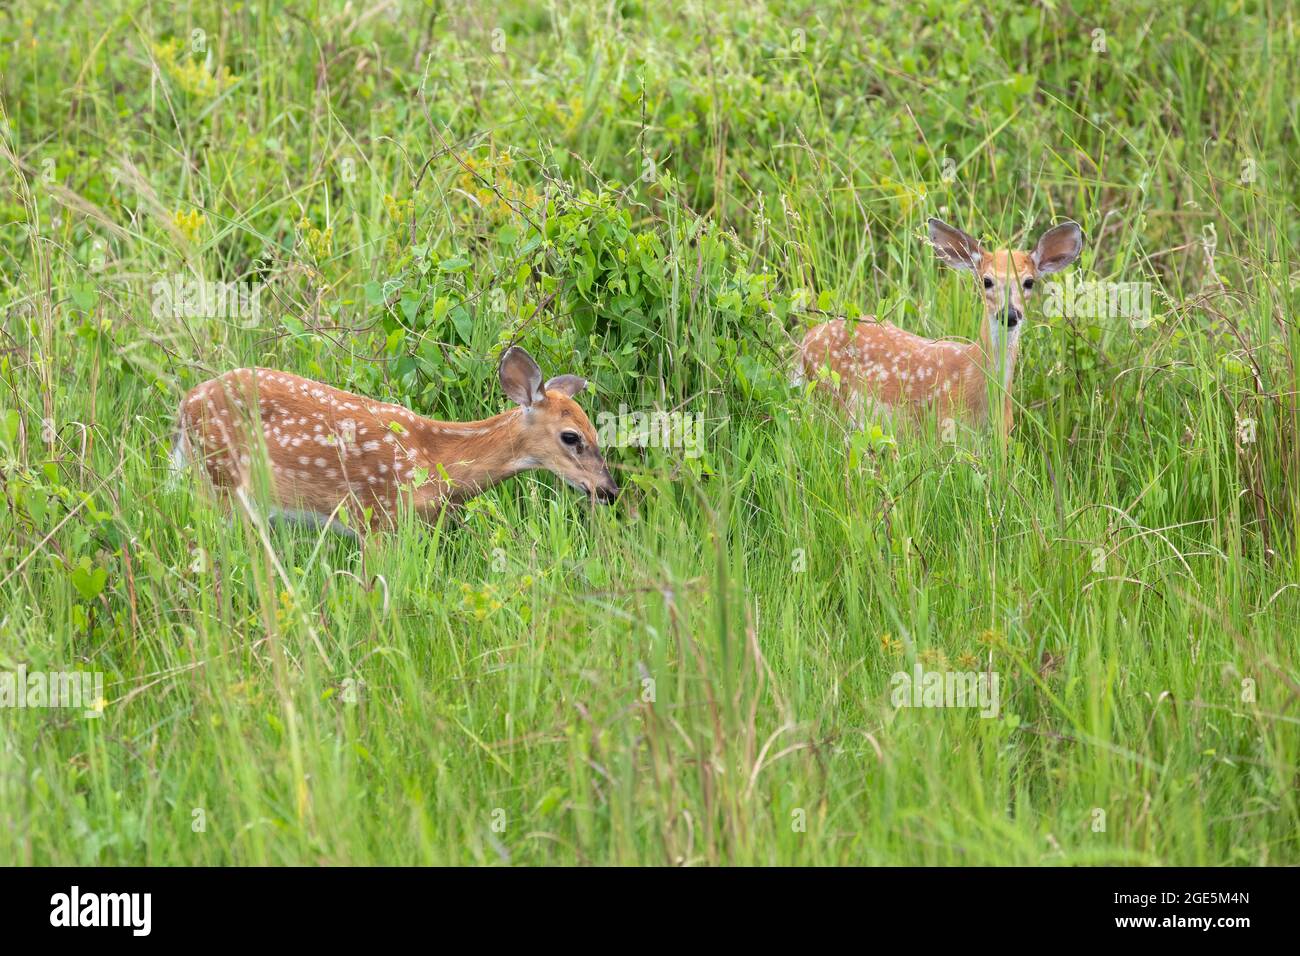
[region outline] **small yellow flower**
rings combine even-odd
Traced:
[[[182,90],[195,96],[207,98],[214,96],[231,86],[237,79],[224,65],[214,74],[210,68],[206,59],[202,61],[182,55],[181,40],[173,38],[163,43],[153,44],[152,49],[161,69],[171,77]]]
[[[902,648],[902,642],[895,638],[890,633],[884,633],[879,636],[879,639],[882,651],[888,654],[896,654],[900,652]]]
[[[298,227],[301,239],[311,254],[318,259],[329,256],[332,252],[332,239],[333,231],[332,227],[327,227],[323,230],[315,228],[305,217],[299,222]]]
[[[512,154],[507,150],[499,154],[492,152],[485,160],[469,155],[461,157],[464,170],[457,182],[459,189],[476,200],[476,207],[494,223],[504,221],[515,215],[517,208],[532,209],[541,204],[542,196],[534,187],[521,185],[511,175],[514,160]]]
[[[409,199],[398,200],[390,194],[384,194],[383,201],[386,211],[394,224],[401,225],[406,223],[414,209],[414,201]]]
[[[188,242],[194,243],[198,241],[199,232],[206,222],[206,218],[196,209],[192,210],[188,213],[178,209],[173,214],[172,220],[177,229],[182,233]]]
[[[934,667],[941,670],[948,668],[948,660],[945,653],[941,649],[933,648],[928,648],[918,653],[918,658],[923,664]]]

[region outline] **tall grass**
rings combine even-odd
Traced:
[[[1296,20],[1288,4],[1105,5],[712,3],[441,4],[64,5],[28,0],[0,27],[0,278],[5,318],[0,350],[0,672],[88,670],[107,675],[102,718],[51,708],[0,709],[0,861],[22,863],[1284,864],[1297,862],[1300,439],[1297,435]],[[615,509],[591,510],[546,475],[508,481],[438,528],[409,522],[362,545],[236,521],[189,482],[168,486],[166,453],[177,397],[205,377],[238,365],[280,366],[451,419],[478,419],[505,407],[493,374],[498,346],[520,339],[548,372],[589,375],[588,411],[681,407],[705,420],[706,451],[609,449],[627,493]],[[921,241],[930,214],[1023,249],[1056,217],[1079,220],[1088,239],[1080,277],[1156,284],[1154,323],[1031,315],[1014,392],[1018,424],[1011,438],[848,432],[834,409],[784,382],[793,338],[826,315],[872,313],[927,335],[976,336],[977,298]],[[893,707],[890,678],[920,662],[929,669],[990,670],[1000,675],[1001,713]],[[156,316],[154,284],[176,274],[263,284],[262,313],[249,319]],[[635,274],[645,289],[621,304],[614,280]]]

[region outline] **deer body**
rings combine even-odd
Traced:
[[[402,496],[423,517],[434,517],[449,504],[459,503],[522,471],[545,467],[596,499],[610,502],[618,492],[598,449],[594,429],[572,396],[586,384],[576,376],[561,376],[542,385],[536,365],[523,349],[513,348],[502,357],[501,380],[520,406],[479,422],[445,422],[424,418],[401,406],[373,400],[285,372],[266,369],[237,369],[197,386],[181,401],[175,463],[198,457],[214,487],[246,496],[261,488],[268,494],[274,515],[327,520],[341,508],[372,524],[391,522]]]
[[[839,382],[827,382],[858,424],[873,414],[889,414],[900,408],[913,412],[929,407],[941,418],[960,417],[979,424],[987,420],[988,395],[986,365],[987,350],[976,344],[925,338],[868,316],[854,323],[838,319],[811,328],[801,344],[800,359],[804,376],[814,378],[823,366],[837,372]],[[1005,362],[1008,377],[1013,369],[1017,345],[1010,348]]]
[[[941,260],[954,268],[974,272],[982,288],[985,310],[978,343],[929,339],[868,317],[853,323],[838,319],[809,328],[801,343],[798,358],[800,378],[816,380],[835,394],[859,426],[871,413],[888,413],[901,408],[914,415],[928,409],[941,419],[954,418],[981,426],[992,419],[990,404],[996,402],[1002,408],[993,410],[1002,432],[1009,433],[1013,422],[1011,388],[1024,320],[1024,303],[1040,275],[1058,271],[1071,263],[1082,250],[1082,234],[1072,221],[1048,231],[1032,253],[1004,250],[990,253],[966,234],[933,218],[930,222],[930,237]],[[834,377],[822,375],[823,368],[835,373]]]

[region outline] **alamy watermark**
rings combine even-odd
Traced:
[[[81,709],[85,718],[103,717],[104,698],[103,693],[104,681],[102,672],[72,671],[28,671],[25,665],[19,665],[16,671],[0,671],[0,708],[62,708]]]
[[[152,301],[152,315],[157,318],[259,319],[261,314],[260,299],[263,283],[243,281],[216,282],[177,273],[155,282],[151,287]]]
[[[49,922],[52,927],[129,927],[135,937],[143,937],[151,934],[152,893],[130,892],[115,893],[107,892],[82,892],[78,885],[72,885],[69,892],[53,894],[50,899],[51,910]]]
[[[703,419],[694,413],[675,411],[634,411],[620,403],[617,413],[600,411],[596,416],[597,436],[601,447],[681,448],[686,458],[698,458],[703,452]]]
[[[1148,282],[1117,282],[1077,279],[1072,272],[1061,279],[1045,283],[1042,311],[1046,315],[1059,318],[1125,318],[1133,329],[1149,327],[1154,321],[1152,306],[1153,286]]]
[[[891,702],[895,708],[915,707],[932,708],[979,708],[981,718],[997,718],[1000,712],[999,677],[997,672],[926,671],[918,661],[911,673],[900,671],[891,676]]]

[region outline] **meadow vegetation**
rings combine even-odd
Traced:
[[[1294,864],[1300,861],[1300,654],[1300,451],[1297,226],[1300,29],[1294,5],[1272,2],[697,2],[63,2],[22,0],[0,16],[0,672],[102,672],[101,717],[69,709],[0,707],[0,862],[86,864]],[[169,486],[167,456],[178,398],[200,381],[240,365],[281,368],[445,419],[480,419],[504,409],[495,360],[509,342],[526,346],[547,373],[587,377],[586,410],[679,410],[704,423],[701,448],[606,448],[625,493],[614,508],[594,509],[542,472],[508,481],[435,528],[410,520],[365,542],[255,527],[201,497],[193,477]],[[1014,390],[1018,425],[1007,442],[980,430],[916,437],[879,424],[851,434],[835,408],[788,382],[794,343],[810,323],[872,314],[926,335],[974,339],[982,308],[969,278],[940,267],[925,242],[926,217],[938,215],[992,244],[1026,248],[1054,221],[1075,219],[1087,238],[1076,278],[1152,284],[1149,317],[1030,314]],[[893,707],[890,678],[915,667],[999,674],[1000,711]],[[192,293],[199,281],[242,289],[227,309]]]

